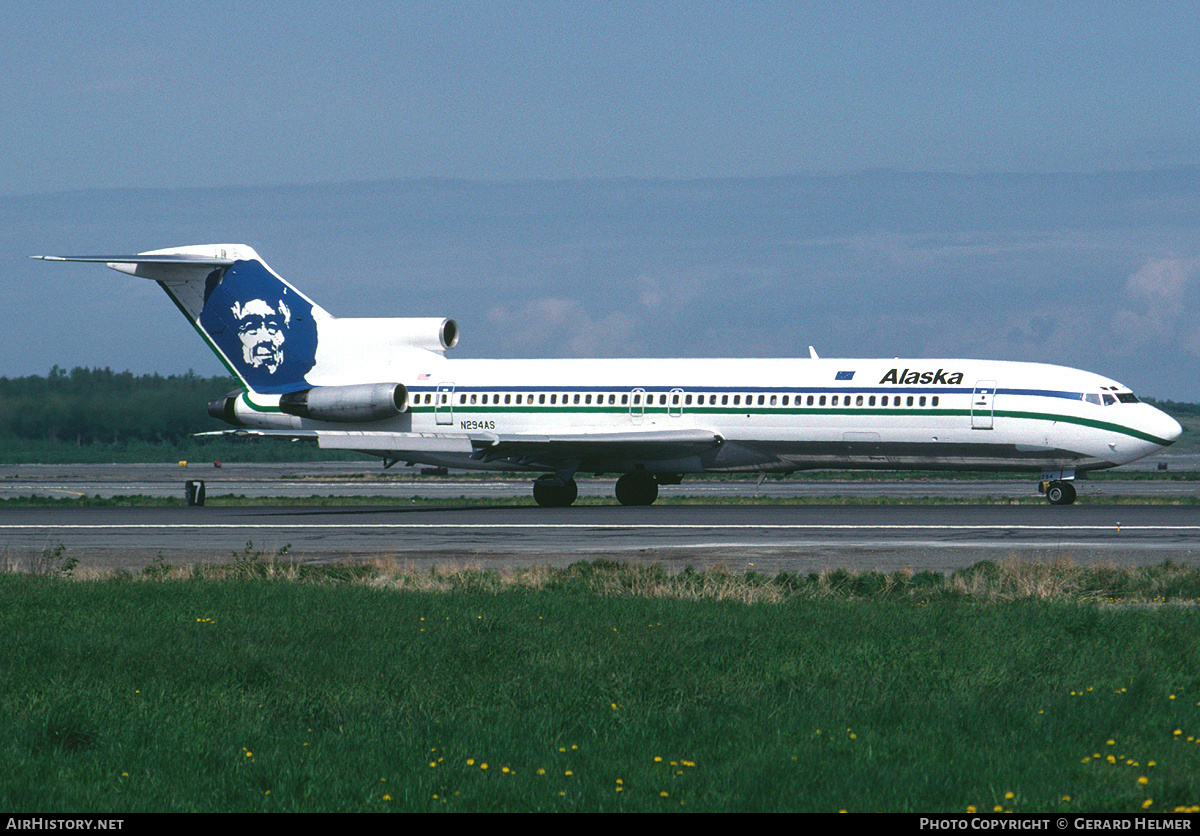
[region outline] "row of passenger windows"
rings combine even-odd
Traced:
[[[634,392],[619,394],[523,394],[458,393],[457,405],[569,405],[674,406],[801,406],[914,407],[939,406],[939,396],[887,395],[795,395],[757,395],[727,394],[695,395],[677,392],[656,394]],[[434,393],[416,394],[413,403],[431,405],[435,403]],[[443,405],[449,404],[449,393],[441,392],[436,402]]]

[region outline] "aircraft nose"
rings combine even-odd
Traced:
[[[1155,409],[1154,412],[1151,433],[1164,441],[1164,446],[1173,443],[1182,435],[1183,429],[1178,421],[1161,410]]]

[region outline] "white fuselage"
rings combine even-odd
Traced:
[[[479,454],[491,442],[551,436],[694,430],[711,432],[720,442],[699,450],[587,450],[580,455],[579,471],[683,473],[714,471],[786,471],[815,468],[1088,470],[1115,466],[1147,456],[1171,443],[1181,433],[1178,423],[1154,407],[1138,402],[1127,388],[1098,374],[1053,365],[985,360],[745,359],[451,360],[431,351],[404,351],[357,371],[357,379],[315,380],[318,386],[396,380],[408,389],[408,410],[397,417],[352,428],[360,436],[331,444],[387,457],[397,434],[426,441],[401,444],[400,460],[471,468],[553,470],[556,464],[533,449],[495,459]],[[344,430],[348,427],[278,413],[272,397],[253,393],[239,401],[236,415],[246,426],[295,430]]]

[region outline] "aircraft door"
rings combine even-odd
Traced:
[[[674,388],[670,390],[668,404],[668,414],[672,417],[679,417],[682,415],[684,402],[684,391],[680,388]]]
[[[996,381],[984,380],[976,383],[972,396],[971,409],[971,423],[972,429],[993,429],[994,401],[996,390]]]
[[[451,383],[442,383],[437,386],[434,405],[435,425],[453,425],[453,401],[455,385]]]
[[[629,399],[629,406],[631,422],[637,424],[641,423],[643,419],[645,410],[646,393],[644,389],[640,388],[635,388],[630,392]]]

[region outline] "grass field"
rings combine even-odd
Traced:
[[[983,563],[952,576],[834,572],[807,576],[734,575],[722,569],[669,575],[659,568],[586,563],[507,574],[467,570],[410,576],[391,566],[341,566],[306,571],[248,553],[224,566],[201,569],[154,567],[139,577],[0,574],[4,651],[0,658],[0,808],[14,812],[257,811],[947,811],[1168,811],[1200,802],[1200,570],[1170,564],[1152,569],[1083,569],[1063,564]]]

